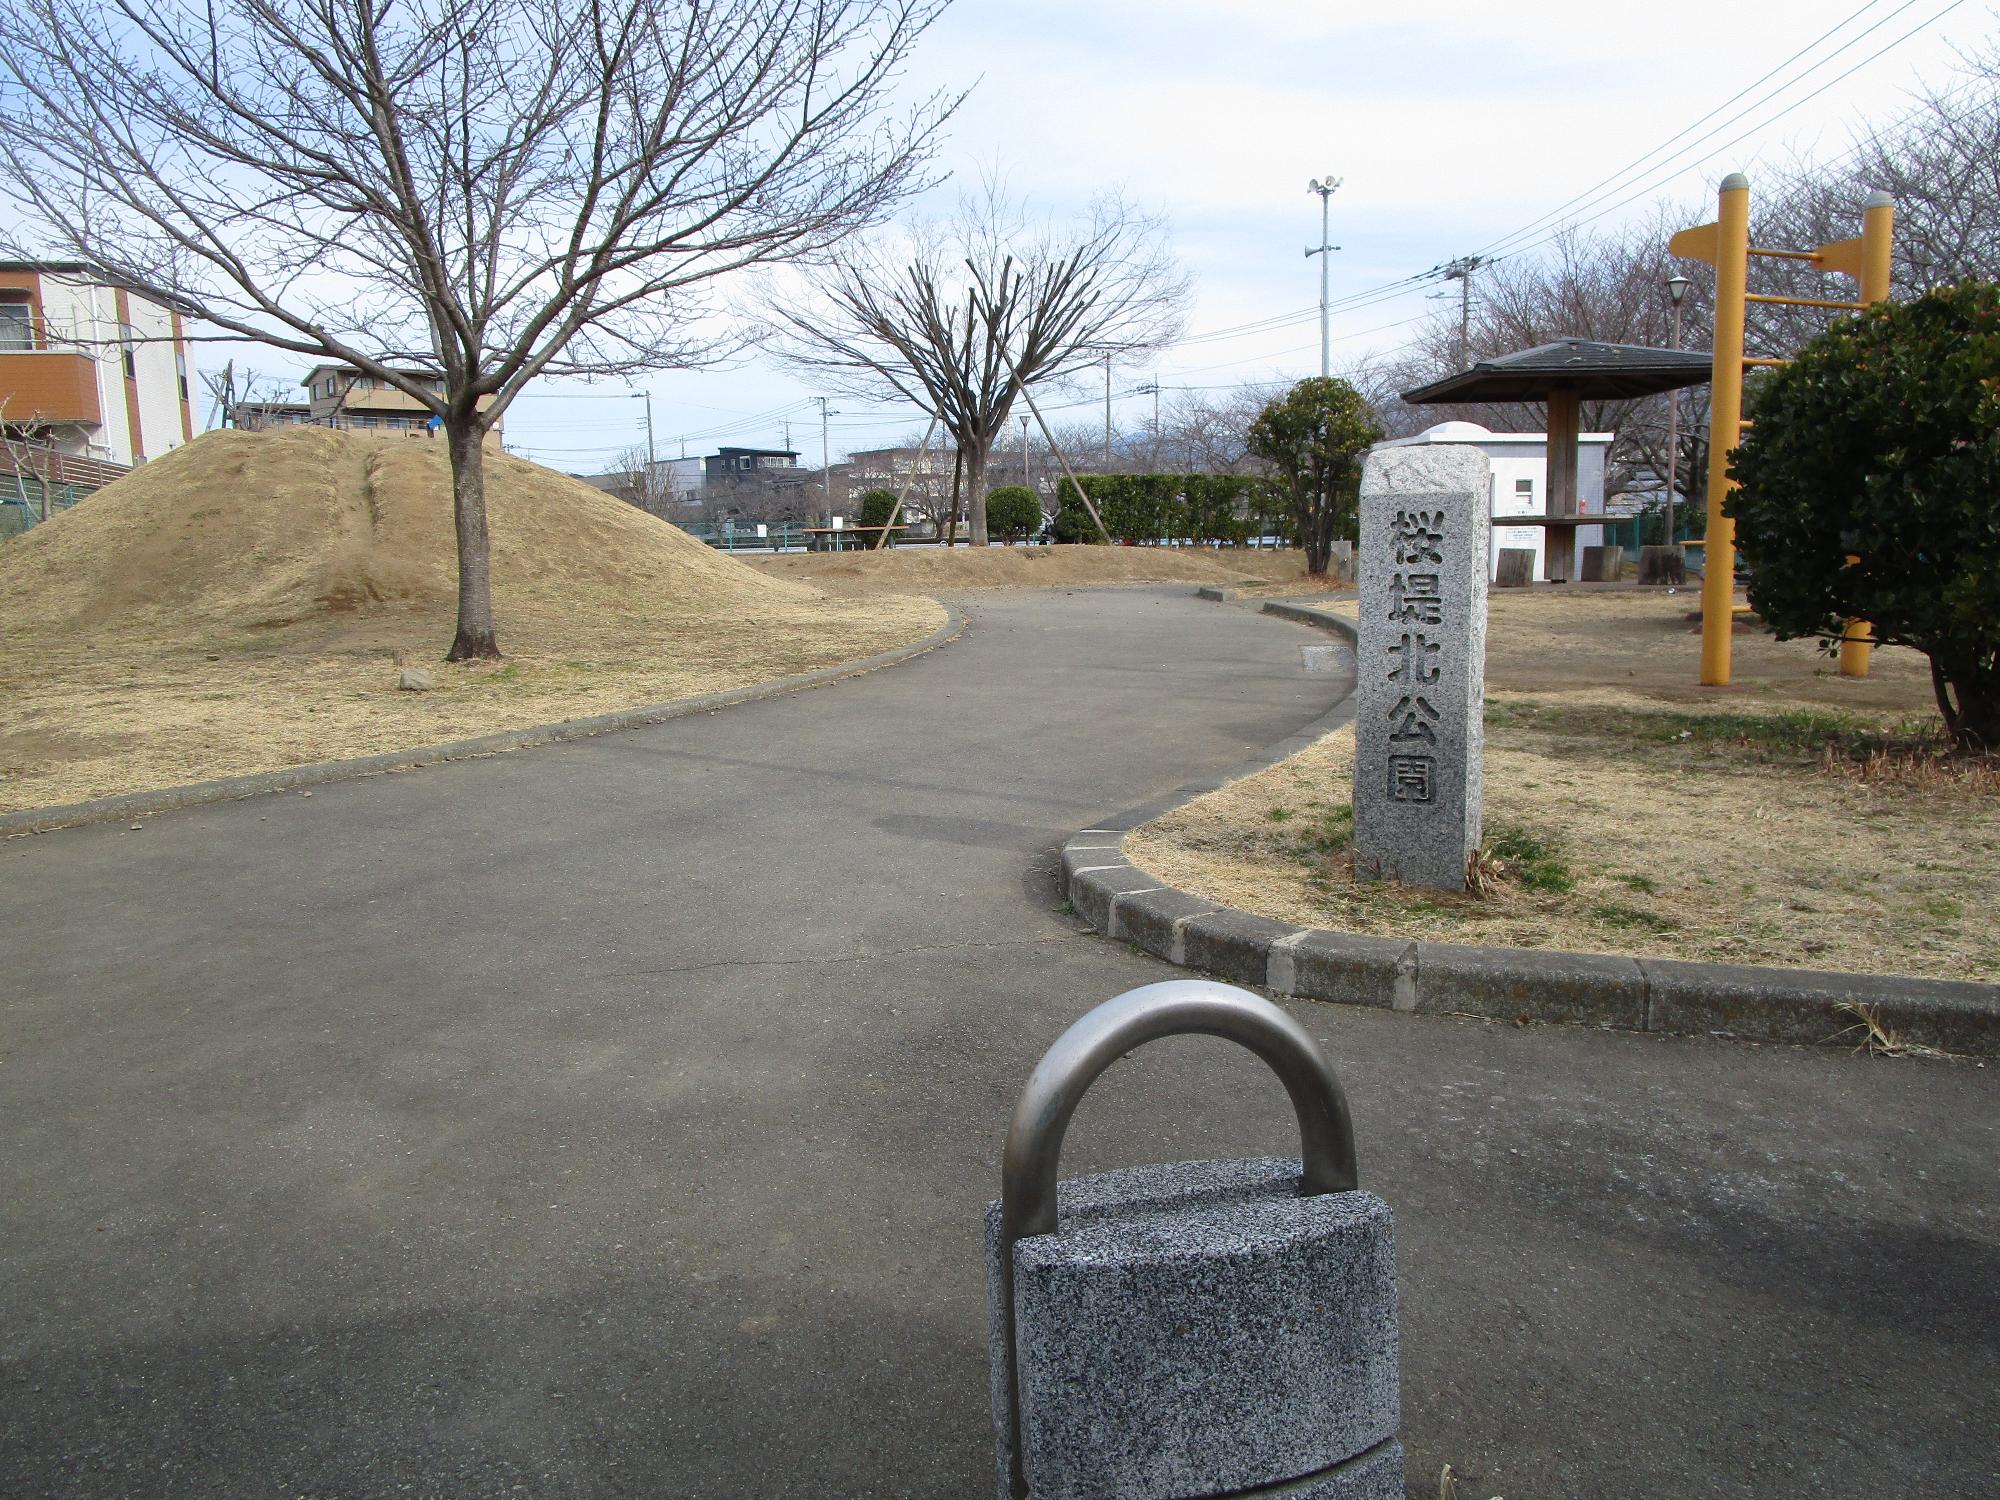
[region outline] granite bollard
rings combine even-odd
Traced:
[[[1356,874],[1455,891],[1464,889],[1469,859],[1480,845],[1483,772],[1483,686],[1489,527],[1488,460],[1468,448],[1428,445],[1376,451],[1366,460],[1360,494],[1359,610],[1353,823]]]
[[[1399,1500],[1403,1493],[1393,1221],[1382,1199],[1354,1189],[1353,1143],[1339,1086],[1310,1037],[1271,1002],[1231,986],[1183,979],[1133,990],[1084,1016],[1045,1056],[1025,1090],[1009,1136],[1005,1193],[985,1218],[1000,1500],[1201,1500],[1280,1486],[1295,1500]],[[1188,1032],[1222,1035],[1253,1049],[1281,1076],[1300,1120],[1302,1159],[1176,1163],[1055,1181],[1056,1160],[1069,1115],[1093,1078],[1143,1040]]]

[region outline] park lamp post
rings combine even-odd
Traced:
[[[1320,319],[1321,335],[1321,378],[1330,377],[1329,280],[1330,254],[1340,248],[1329,243],[1330,222],[1329,211],[1330,196],[1341,187],[1341,181],[1329,174],[1323,179],[1310,179],[1309,190],[1319,195],[1322,201],[1322,237],[1318,247],[1305,249],[1307,259],[1318,254],[1321,258]]]
[[[1665,512],[1665,546],[1675,546],[1675,503],[1678,474],[1678,422],[1679,392],[1677,388],[1669,392],[1670,402],[1668,442],[1668,466]],[[1665,286],[1672,308],[1672,330],[1670,348],[1679,351],[1681,344],[1684,295],[1692,284],[1690,278],[1676,274],[1666,279]]]

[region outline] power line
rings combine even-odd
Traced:
[[[1644,168],[1652,159],[1835,35],[1881,1],[1869,0],[1819,36],[1674,134],[1615,172],[1584,189],[1537,218],[1480,248],[1479,254],[1493,252],[1529,234],[1573,206],[1595,200],[1600,190],[1609,188],[1637,170]],[[1904,0],[1897,8],[1875,24],[1879,25],[1907,9],[1917,0]],[[1782,87],[1790,87],[1829,60],[1834,53]],[[1843,45],[1850,45],[1868,33],[1864,32]]]
[[[1683,173],[1723,153],[1763,130],[1793,110],[1811,101],[1932,25],[1963,4],[1966,0],[1952,0],[1941,9],[1814,90],[1692,161],[1681,164],[1632,194],[1586,217],[1569,222],[1534,241],[1509,252],[1507,258],[1516,258],[1554,241],[1565,228],[1576,228],[1593,222],[1655,192]]]

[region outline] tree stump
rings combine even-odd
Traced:
[[[1644,545],[1640,550],[1638,582],[1641,586],[1684,586],[1686,581],[1685,556],[1683,549],[1677,545]]]
[[[1499,550],[1495,581],[1495,586],[1505,588],[1529,586],[1532,581],[1534,554],[1533,549],[1517,548],[1503,548]]]
[[[1623,548],[1615,546],[1588,546],[1582,549],[1581,582],[1616,582],[1622,578],[1623,560]]]

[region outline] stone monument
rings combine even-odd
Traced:
[[[1483,777],[1483,687],[1489,516],[1488,460],[1481,452],[1439,444],[1378,450],[1366,459],[1360,495],[1360,542],[1357,558],[1360,605],[1353,825],[1356,875],[1456,891],[1465,889],[1468,860],[1480,845]]]

